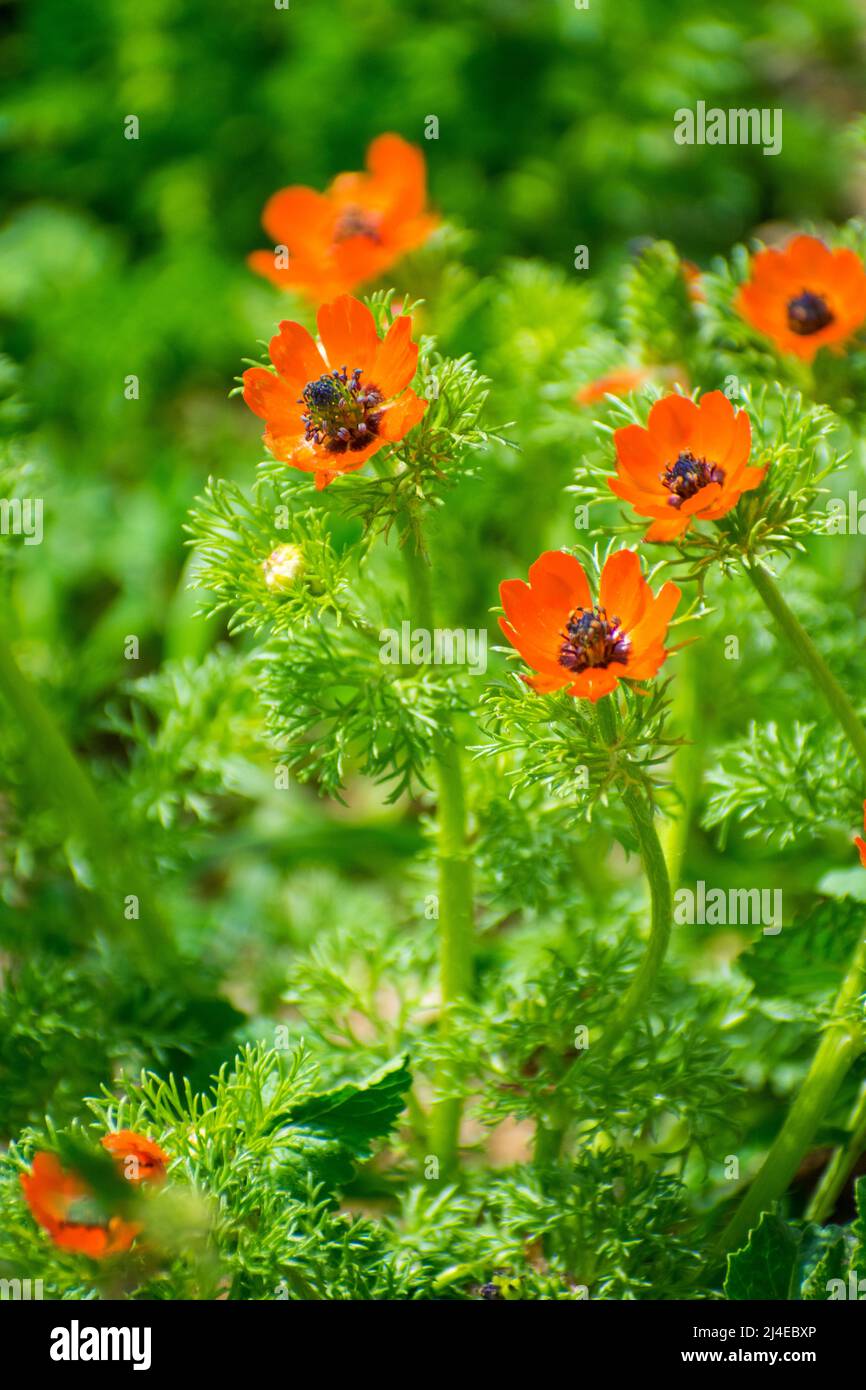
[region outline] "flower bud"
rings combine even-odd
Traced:
[[[262,566],[267,587],[275,592],[286,592],[300,576],[304,567],[303,555],[299,547],[292,544],[285,544],[277,547],[264,561]]]

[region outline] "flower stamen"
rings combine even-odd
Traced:
[[[379,230],[379,218],[373,213],[359,206],[351,205],[344,210],[337,221],[334,232],[334,240],[340,242],[353,237],[362,236],[377,244],[381,244],[381,238]]]
[[[834,316],[823,296],[804,289],[799,295],[789,300],[787,307],[788,326],[792,332],[802,336],[808,336],[818,332],[834,322]]]
[[[627,664],[631,647],[630,641],[623,631],[618,616],[608,620],[605,608],[597,606],[590,609],[578,608],[571,615],[562,634],[563,641],[559,655],[559,662],[565,669],[579,673],[589,668],[607,668],[611,663]]]
[[[299,402],[308,408],[301,418],[305,428],[305,440],[334,453],[356,452],[367,447],[378,434],[384,397],[375,385],[361,383],[362,369],[354,369],[350,377],[345,366],[339,371],[335,370],[307,383]]]
[[[660,480],[672,495],[668,499],[668,505],[677,509],[688,499],[710,483],[724,484],[725,471],[704,458],[697,458],[689,451],[685,451],[659,475]]]

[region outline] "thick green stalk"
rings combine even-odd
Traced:
[[[472,866],[467,843],[467,823],[461,757],[449,719],[444,719],[434,745],[438,821],[437,848],[441,1014],[440,1035],[447,1042],[451,1029],[450,1007],[470,995],[472,986],[474,917],[473,912]],[[403,544],[413,623],[432,633],[435,623],[428,565],[411,528]],[[440,1175],[445,1175],[456,1163],[461,1110],[459,1099],[447,1098],[435,1102],[430,1115],[430,1140],[432,1152],[439,1159]],[[447,1075],[440,1078],[443,1090],[447,1085]]]
[[[779,1134],[767,1154],[763,1164],[722,1237],[722,1250],[738,1249],[759,1219],[786,1190],[852,1064],[864,1047],[863,1025],[857,1017],[860,997],[866,989],[866,937],[865,933],[859,942],[834,1004],[830,1021],[809,1070]]]
[[[667,865],[654,824],[653,809],[648,799],[633,782],[625,780],[622,790],[622,798],[638,841],[644,870],[650,891],[651,907],[650,933],[646,951],[629,988],[595,1048],[594,1055],[606,1055],[615,1048],[649,996],[667,951],[672,925],[672,897]],[[616,717],[615,696],[611,695],[598,702],[599,725],[609,744],[614,745],[616,737]]]
[[[779,627],[796,651],[802,662],[811,675],[848,738],[862,767],[866,773],[866,730],[851,702],[827,665],[811,638],[786,603],[773,578],[758,561],[745,564],[746,572]]]
[[[866,1148],[866,1086],[864,1086],[855,1105],[849,1121],[850,1136],[847,1143],[835,1150],[806,1211],[807,1219],[821,1224],[830,1217],[853,1169]]]
[[[34,779],[39,781],[44,791],[44,796],[74,824],[82,839],[102,857],[108,853],[110,837],[103,809],[93,788],[55,722],[32,685],[22,674],[4,637],[0,633],[0,693],[23,732],[22,749]]]
[[[0,696],[14,717],[22,733],[22,746],[34,792],[54,807],[68,832],[85,847],[107,934],[124,936],[139,967],[148,975],[156,970],[154,945],[160,940],[164,950],[170,950],[168,930],[158,911],[153,893],[143,883],[140,868],[132,866],[121,840],[96,791],[54,719],[30,681],[21,673],[5,637],[0,633]],[[123,903],[130,894],[139,897],[143,921],[126,920]]]

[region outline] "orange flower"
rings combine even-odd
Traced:
[[[301,324],[283,321],[268,350],[277,374],[259,367],[245,371],[243,395],[248,406],[267,423],[264,442],[275,458],[306,472],[313,472],[317,489],[326,487],[337,475],[358,470],[379,448],[402,439],[421,419],[428,404],[407,387],[417,368],[418,348],[411,340],[412,318],[403,315],[393,320],[383,341],[378,338],[373,315],[365,305],[345,294],[318,310],[319,345]]]
[[[155,1142],[130,1130],[107,1133],[100,1142],[115,1159],[124,1177],[136,1185],[144,1181],[163,1182],[166,1176],[169,1157]]]
[[[585,572],[576,558],[561,551],[547,551],[529,569],[529,584],[519,579],[503,581],[499,595],[506,615],[499,623],[508,641],[538,674],[523,679],[540,694],[568,687],[569,694],[595,701],[614,690],[620,680],[647,680],[656,674],[668,654],[663,644],[668,625],[682,592],[673,582],[666,582],[656,597],[642,575],[637,552],[625,549],[610,554],[601,573],[598,605],[594,604]]]
[[[42,1152],[36,1154],[30,1172],[21,1175],[22,1189],[35,1219],[47,1232],[57,1246],[85,1254],[97,1259],[128,1250],[141,1227],[116,1216],[105,1219],[99,1210],[91,1189],[78,1175],[64,1169],[55,1155]]]
[[[624,366],[614,369],[602,376],[587,383],[576,392],[574,399],[577,403],[583,405],[594,404],[608,395],[622,397],[651,381],[663,382],[672,386],[680,385],[686,390],[688,384],[684,369],[675,366],[669,367],[655,367]]]
[[[858,849],[860,856],[861,864],[866,868],[866,841],[858,836],[854,838],[854,844]],[[866,834],[866,801],[864,801],[864,834]]]
[[[35,1156],[30,1172],[21,1175],[21,1185],[33,1216],[59,1247],[73,1250],[98,1259],[128,1250],[141,1229],[140,1224],[127,1221],[118,1216],[105,1217],[89,1185],[76,1173],[65,1170],[55,1155],[39,1151]],[[122,1130],[104,1135],[101,1142],[115,1160],[123,1176],[136,1185],[147,1180],[161,1183],[165,1178],[169,1157],[155,1142],[130,1130]]]
[[[722,516],[734,507],[743,493],[760,485],[766,470],[747,466],[751,448],[750,419],[744,410],[737,412],[724,394],[717,391],[705,394],[698,403],[677,394],[658,400],[650,411],[646,428],[634,424],[617,430],[614,435],[617,457],[617,476],[608,480],[612,492],[632,505],[639,515],[656,519],[645,535],[649,541],[669,540],[683,533],[693,519],[711,520]]]
[[[836,353],[866,318],[866,272],[858,256],[850,249],[831,250],[821,241],[813,237],[801,235],[794,238],[784,250],[764,249],[752,259],[750,281],[740,289],[735,304],[737,311],[754,327],[772,339],[778,349],[811,362],[821,346],[831,346]]]
[[[288,265],[280,268],[273,251],[257,251],[248,258],[249,266],[281,288],[298,290],[318,305],[381,274],[407,252],[425,241],[439,221],[426,210],[426,173],[423,153],[396,134],[383,134],[371,143],[366,156],[367,173],[340,173],[324,194],[303,186],[286,187],[267,202],[261,221],[276,246],[288,248]]]

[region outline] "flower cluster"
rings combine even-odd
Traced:
[[[738,408],[722,390],[685,395],[685,372],[682,366],[628,363],[584,384],[574,396],[578,404],[586,406],[672,381],[679,388],[654,400],[645,423],[632,423],[614,430],[615,473],[606,478],[607,489],[630,506],[635,516],[651,520],[644,539],[656,543],[682,543],[690,529],[703,522],[716,522],[734,512],[743,496],[762,487],[769,465],[752,462],[752,421],[747,408]],[[532,566],[530,589],[514,580],[502,585],[503,632],[539,675],[528,681],[539,692],[567,688],[571,694],[596,700],[613,689],[620,679],[643,679],[654,674],[667,653],[661,647],[650,661],[638,659],[635,633],[629,639],[621,611],[613,611],[606,593],[593,608],[581,566],[544,555]],[[798,235],[781,249],[762,249],[752,258],[749,277],[731,301],[731,309],[781,355],[812,363],[822,347],[840,355],[866,321],[866,270],[856,252],[846,248],[832,250],[815,236]],[[689,297],[699,312],[705,298],[698,270],[681,262]],[[615,608],[628,611],[620,594]]]

